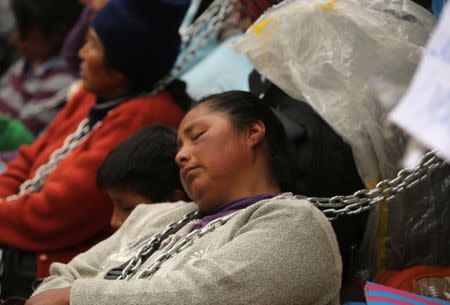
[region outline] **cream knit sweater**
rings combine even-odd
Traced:
[[[102,279],[107,272],[129,260],[152,235],[163,230],[168,223],[180,219],[185,214],[196,209],[195,203],[179,203],[148,205],[140,205],[131,215],[122,227],[113,236],[74,258],[69,264],[54,263],[51,267],[51,274],[35,293],[39,293],[47,289],[71,286],[71,305],[116,305],[232,304],[286,305],[293,304],[312,304],[316,305],[339,304],[339,294],[341,274],[341,259],[333,229],[322,213],[305,200],[295,200],[288,194],[280,198],[263,200],[235,214],[227,223],[202,237],[195,239],[193,244],[170,259],[149,279],[132,279],[128,281],[112,281]],[[164,245],[148,259],[140,270],[151,264],[168,245]],[[177,235],[184,235],[186,230],[181,229]]]

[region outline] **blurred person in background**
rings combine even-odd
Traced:
[[[112,0],[98,12],[88,33],[87,40],[80,52],[82,86],[65,105],[42,135],[30,145],[21,147],[15,160],[7,163],[7,169],[0,177],[0,245],[5,246],[10,259],[3,262],[5,266],[5,275],[0,279],[2,286],[2,298],[11,295],[29,296],[30,283],[36,276],[40,278],[48,275],[48,267],[53,262],[68,262],[76,255],[103,239],[111,233],[110,222],[113,206],[107,192],[96,185],[96,172],[110,151],[119,143],[144,126],[157,123],[176,128],[183,116],[186,101],[179,92],[173,93],[172,88],[147,94],[171,69],[178,54],[180,42],[178,27],[187,9],[188,1],[168,1]],[[23,262],[17,266],[13,265],[15,261]],[[28,273],[21,277],[24,270]]]
[[[58,105],[65,101],[65,90],[75,79],[74,75],[68,70],[64,60],[60,55],[62,45],[67,33],[79,16],[81,9],[81,4],[76,0],[59,1],[55,0],[43,0],[39,1],[27,0],[11,0],[11,7],[15,18],[16,28],[11,38],[21,56],[19,60],[13,64],[0,81],[0,114],[7,123],[3,122],[3,127],[0,131],[0,151],[16,149],[20,144],[31,142],[32,138],[40,133],[53,118],[57,111]],[[6,137],[5,128],[11,128],[9,124],[15,124],[16,138]],[[13,121],[19,121],[20,125]]]

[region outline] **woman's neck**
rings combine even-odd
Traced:
[[[121,98],[125,96],[129,95],[129,91],[127,87],[125,86],[117,86],[119,87],[112,88],[109,90],[105,92],[98,92],[97,95],[97,103],[107,102],[113,100]]]

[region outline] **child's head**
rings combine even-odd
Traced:
[[[14,42],[24,57],[37,62],[42,62],[55,55],[59,52],[66,35],[78,18],[82,8],[81,3],[77,0],[42,0],[38,1],[32,0],[12,0],[11,5],[16,21],[16,30],[14,36]]]
[[[98,170],[97,183],[100,187],[106,187],[114,204],[114,210],[110,225],[117,228],[121,225],[136,206],[141,203],[153,203],[182,200],[186,198],[179,179],[179,172],[175,157],[177,151],[176,140],[176,131],[165,126],[159,125],[151,125],[143,128],[120,144],[111,152]]]

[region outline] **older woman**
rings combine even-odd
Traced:
[[[268,107],[251,94],[242,92],[230,92],[208,97],[190,110],[181,123],[178,136],[179,151],[176,157],[183,186],[194,202],[143,206],[137,208],[120,229],[112,237],[73,259],[69,264],[52,264],[51,274],[28,301],[26,305],[137,304],[281,304],[339,304],[341,262],[337,242],[331,226],[322,213],[305,200],[294,199],[290,193],[282,193],[291,187],[290,161],[283,127]]]
[[[107,193],[96,186],[96,171],[112,148],[143,126],[156,123],[177,127],[184,113],[182,108],[167,89],[149,96],[142,93],[151,90],[170,70],[177,56],[179,44],[178,27],[188,6],[188,1],[162,0],[158,1],[112,0],[96,15],[84,46],[80,51],[82,87],[59,113],[43,135],[32,144],[21,149],[16,160],[8,164],[8,170],[0,176],[0,222],[0,245],[37,254],[37,276],[43,277],[48,275],[48,266],[54,261],[67,262],[77,254],[87,249],[111,233],[109,224],[113,207]],[[18,270],[11,270],[7,260],[7,268],[2,279],[4,295],[16,294],[15,289],[25,281],[12,279]]]

